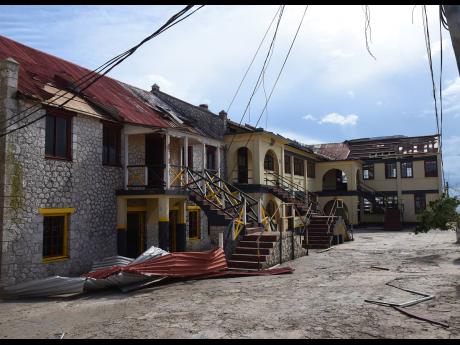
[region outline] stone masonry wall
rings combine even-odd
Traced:
[[[301,236],[295,235],[292,239],[292,232],[281,232],[282,239],[281,243],[282,247],[282,251],[281,255],[283,263],[289,261],[293,260],[293,247],[294,249],[294,259],[306,255],[306,249],[302,248]],[[275,243],[274,247],[263,266],[264,267],[270,267],[276,265],[280,263],[280,239]]]
[[[102,123],[97,119],[75,115],[72,119],[72,161],[45,159],[45,118],[8,136],[6,148],[8,155],[5,192],[10,198],[9,202],[5,202],[5,215],[3,221],[2,285],[8,285],[53,275],[75,276],[89,270],[93,261],[109,256],[116,255],[117,244],[116,231],[116,203],[115,190],[123,187],[123,168],[102,165]],[[75,208],[75,213],[70,216],[69,233],[69,259],[53,263],[42,263],[43,237],[43,216],[37,212],[39,208],[70,208]],[[27,106],[21,102],[19,112]]]

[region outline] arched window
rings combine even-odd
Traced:
[[[274,159],[273,155],[269,152],[267,152],[264,159],[264,169],[267,170],[273,171],[275,170],[274,165]]]

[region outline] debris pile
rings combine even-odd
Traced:
[[[94,263],[90,272],[84,274],[80,277],[66,277],[56,276],[23,283],[5,288],[3,292],[5,296],[10,298],[29,297],[47,297],[61,295],[79,294],[90,291],[118,287],[122,292],[126,292],[148,287],[160,282],[182,280],[264,275],[272,275],[288,273],[292,273],[293,269],[289,267],[275,268],[257,271],[252,271],[228,269],[224,251],[220,248],[203,252],[182,252],[170,253],[153,246],[135,259],[119,256],[113,256]]]

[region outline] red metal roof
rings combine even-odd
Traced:
[[[42,100],[49,99],[51,95],[43,90],[43,86],[48,83],[55,85],[59,84],[59,80],[70,81],[76,81],[91,70],[85,68],[51,55],[26,46],[0,35],[0,61],[11,57],[20,64],[19,73],[18,90],[23,94],[29,96],[37,97]],[[83,92],[89,99],[94,101],[114,110],[124,121],[132,123],[155,126],[165,128],[169,127],[168,121],[162,118],[160,114],[148,106],[115,80],[108,77],[103,77],[94,84]]]
[[[107,269],[103,269],[88,273],[82,276],[98,279],[104,279],[111,275],[121,272],[137,273],[147,275],[157,275],[159,276],[188,278],[197,276],[201,276],[212,273],[216,273],[221,271],[227,269],[227,263],[224,252],[221,247],[214,250],[202,252],[180,252],[172,253],[159,257],[155,257],[146,261],[136,264],[131,264],[124,266],[115,266]]]

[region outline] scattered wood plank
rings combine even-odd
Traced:
[[[316,253],[321,253],[326,252],[334,248],[335,247],[329,247],[329,248],[319,251]]]
[[[448,329],[449,325],[443,322],[438,321],[434,320],[428,318],[423,316],[417,315],[403,308],[398,307],[393,305],[392,307],[398,311],[406,315],[407,316],[420,320],[431,323],[439,325]]]

